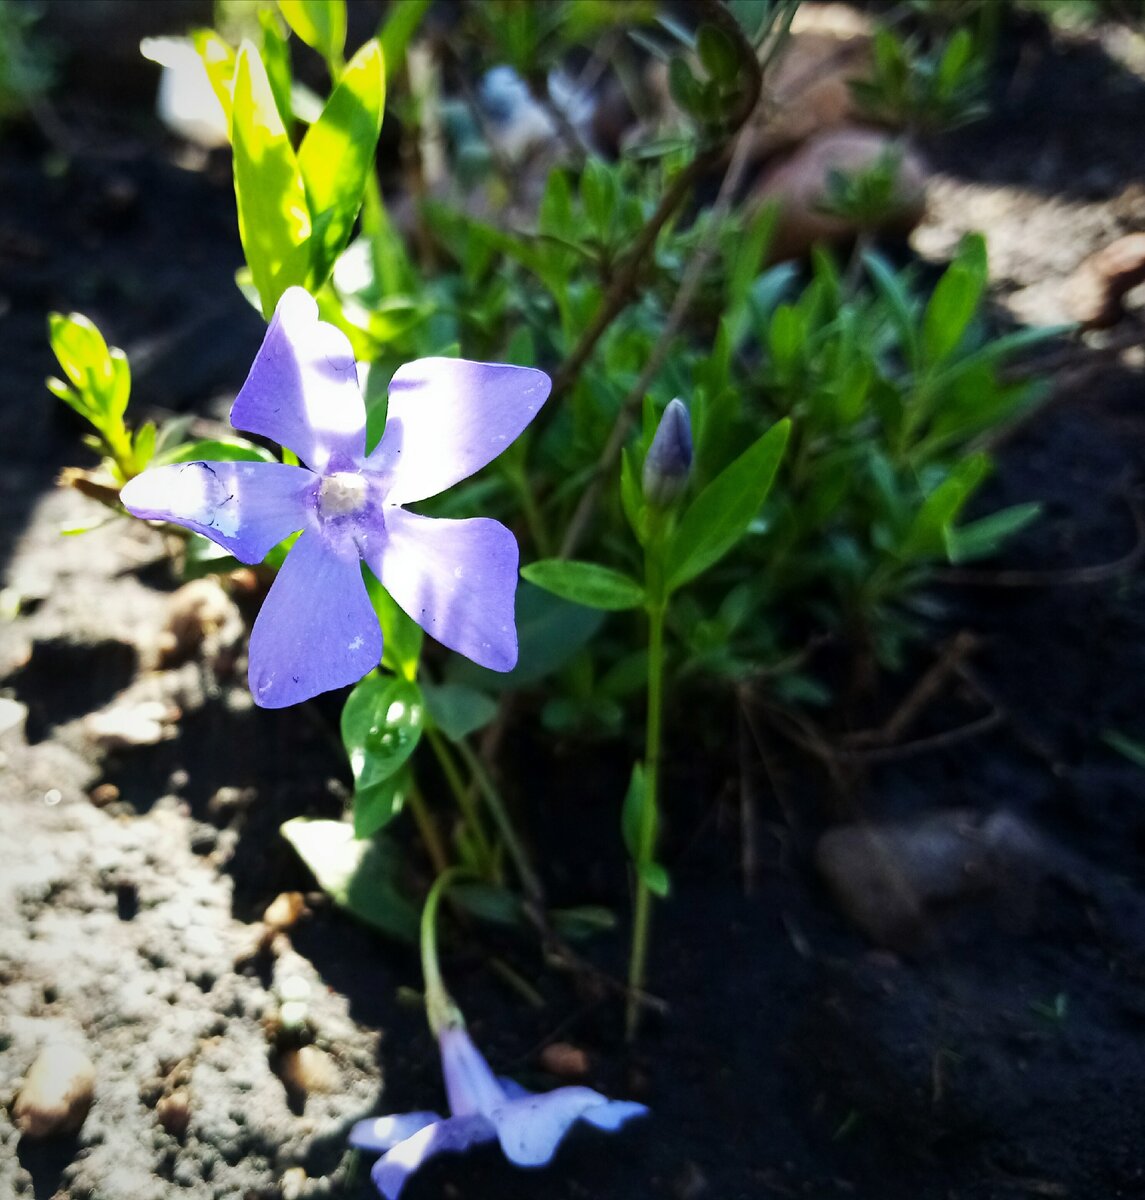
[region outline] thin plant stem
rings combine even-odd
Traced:
[[[543,898],[543,889],[518,836],[499,793],[478,755],[464,742],[457,742],[457,748],[483,797],[527,895],[534,904],[541,905]]]
[[[451,886],[463,878],[472,876],[472,872],[460,867],[452,867],[438,875],[426,897],[420,921],[420,953],[425,989],[425,1004],[428,1022],[436,1037],[444,1028],[464,1026],[463,1018],[444,984],[440,969],[437,944],[437,914],[441,899]]]
[[[422,841],[436,873],[440,875],[450,868],[449,855],[442,840],[438,827],[423,798],[419,789],[415,786],[409,792],[407,800]]]
[[[495,860],[494,850],[466,785],[443,738],[437,730],[429,729],[426,735],[461,812],[462,818],[472,834],[480,856],[483,870],[488,873]]]
[[[631,1041],[637,1034],[642,1006],[640,997],[644,990],[651,929],[652,894],[647,882],[646,868],[654,862],[657,825],[659,768],[661,745],[664,651],[663,638],[666,602],[650,587],[648,688],[644,782],[636,860],[636,896],[628,981],[629,988],[626,1006],[626,1038]],[[651,574],[653,568],[650,555],[647,573]]]

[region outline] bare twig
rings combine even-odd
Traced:
[[[739,25],[719,0],[703,0],[705,17],[721,27],[738,46],[742,63],[749,76],[735,111],[728,116],[726,137],[701,152],[675,177],[653,215],[641,230],[592,319],[575,346],[553,375],[553,394],[558,396],[567,390],[591,355],[603,333],[627,304],[633,292],[644,261],[662,230],[681,205],[699,179],[718,164],[732,138],[736,137],[756,107],[762,91],[763,76],[755,51],[744,35]]]
[[[639,377],[623,399],[611,432],[591,478],[573,514],[560,549],[560,557],[569,557],[579,544],[595,509],[602,488],[618,461],[625,441],[639,412],[646,390],[662,366],[700,285],[715,248],[715,235],[731,204],[748,160],[750,139],[742,132],[737,139],[734,151],[706,228],[689,262],[676,297],[663,328]]]

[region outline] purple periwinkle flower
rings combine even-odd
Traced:
[[[438,1040],[451,1116],[446,1119],[433,1112],[417,1112],[360,1121],[351,1129],[350,1142],[355,1148],[383,1155],[372,1168],[372,1180],[385,1200],[396,1200],[408,1178],[428,1159],[442,1152],[459,1152],[478,1144],[498,1141],[510,1162],[523,1167],[541,1167],[549,1162],[566,1133],[577,1120],[583,1120],[605,1131],[617,1131],[628,1119],[648,1113],[647,1106],[636,1102],[610,1100],[592,1089],[581,1086],[561,1087],[544,1094],[532,1094],[511,1080],[496,1077],[462,1025],[442,1028]]]
[[[537,369],[443,358],[423,358],[398,368],[390,385],[386,427],[377,448],[366,454],[366,414],[352,350],[343,332],[319,320],[316,301],[300,287],[285,291],[230,417],[235,428],[272,439],[295,452],[303,466],[260,462],[191,462],[156,467],[131,480],[120,493],[125,507],[138,517],[174,522],[204,535],[245,563],[259,563],[276,543],[300,530],[251,631],[248,683],[258,705],[279,708],[356,681],[380,662],[383,638],[360,571],[362,561],[404,611],[438,641],[487,668],[506,672],[516,664],[517,648],[514,606],[519,551],[512,533],[492,518],[434,519],[408,512],[402,505],[436,495],[481,468],[504,450],[526,427],[549,395],[550,379]]]
[[[693,442],[689,413],[682,400],[675,398],[666,406],[649,447],[643,466],[642,487],[645,499],[656,508],[666,508],[673,504],[683,491],[690,473],[693,456]]]

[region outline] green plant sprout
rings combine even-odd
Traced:
[[[354,627],[319,622],[308,632],[355,660],[340,672],[303,654],[309,675],[275,666],[292,615],[278,608],[251,643],[252,682],[287,703],[348,683],[339,730],[355,787],[343,821],[289,820],[282,830],[334,901],[394,938],[417,939],[417,899],[434,877],[429,922],[443,892],[475,919],[531,927],[547,944],[613,927],[614,915],[593,905],[553,911],[546,900],[547,863],[535,861],[500,735],[516,719],[562,735],[642,739],[617,816],[635,882],[624,1025],[634,1038],[648,994],[654,902],[670,893],[664,742],[676,695],[700,680],[762,688],[779,709],[830,703],[833,692],[815,651],[827,642],[893,670],[926,623],[924,590],[936,567],[990,555],[1038,515],[1034,504],[962,519],[991,469],[990,438],[1039,402],[1041,385],[1004,374],[1014,356],[1055,330],[993,334],[983,315],[989,278],[985,240],[970,235],[932,287],[913,268],[897,269],[862,235],[847,268],[817,247],[806,271],[770,259],[776,212],[740,205],[751,122],[789,36],[796,3],[704,0],[687,28],[656,4],[570,0],[468,6],[441,54],[467,80],[476,64],[502,73],[441,101],[445,70],[418,33],[428,2],[403,0],[359,48],[348,47],[343,0],[286,0],[259,9],[237,45],[213,28],[191,37],[228,121],[243,267],[236,282],[265,319],[309,296],[337,354],[302,356],[312,374],[334,366],[365,408],[361,436],[346,459],[311,462],[296,444],[277,454],[240,434],[190,441],[184,423],[129,422],[129,364],[83,316],[52,317],[49,335],[63,374],[47,386],[90,424],[103,468],[69,478],[112,507],[184,522],[184,573],[263,562],[281,598],[303,562],[324,562],[354,600]],[[406,512],[388,493],[385,430],[415,422],[400,400],[411,363],[451,363],[460,414],[487,393],[465,371],[508,362],[552,377],[552,397],[500,447]],[[479,514],[521,546],[522,582],[499,609],[515,629],[514,655],[484,655],[473,639],[448,636],[371,553],[339,532],[376,518],[389,538],[404,519],[452,530]],[[977,113],[987,49],[960,31],[930,47],[885,30],[875,37],[875,71],[859,92],[867,110],[910,131],[949,127]],[[631,85],[641,53],[663,59],[676,109],[615,162],[593,148],[563,69],[588,54],[592,71],[616,70]],[[254,472],[312,489],[268,508],[309,515],[248,543],[226,509]],[[894,199],[894,155],[857,177],[834,179],[826,206],[873,227]],[[534,175],[495,140],[520,105],[552,132],[551,159]],[[311,55],[329,86],[319,97],[301,87],[291,64]],[[402,145],[393,162],[378,160],[385,106]],[[417,202],[405,218],[382,187],[396,180]],[[397,829],[408,811],[425,858],[404,849]],[[484,418],[462,427],[466,444],[494,426]],[[183,511],[150,486],[182,486]],[[312,434],[336,406],[306,408]]]

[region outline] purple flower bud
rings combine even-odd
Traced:
[[[652,440],[643,466],[642,485],[645,498],[652,506],[663,509],[672,505],[684,490],[690,473],[693,456],[693,445],[690,419],[687,408],[677,397],[667,405]]]

